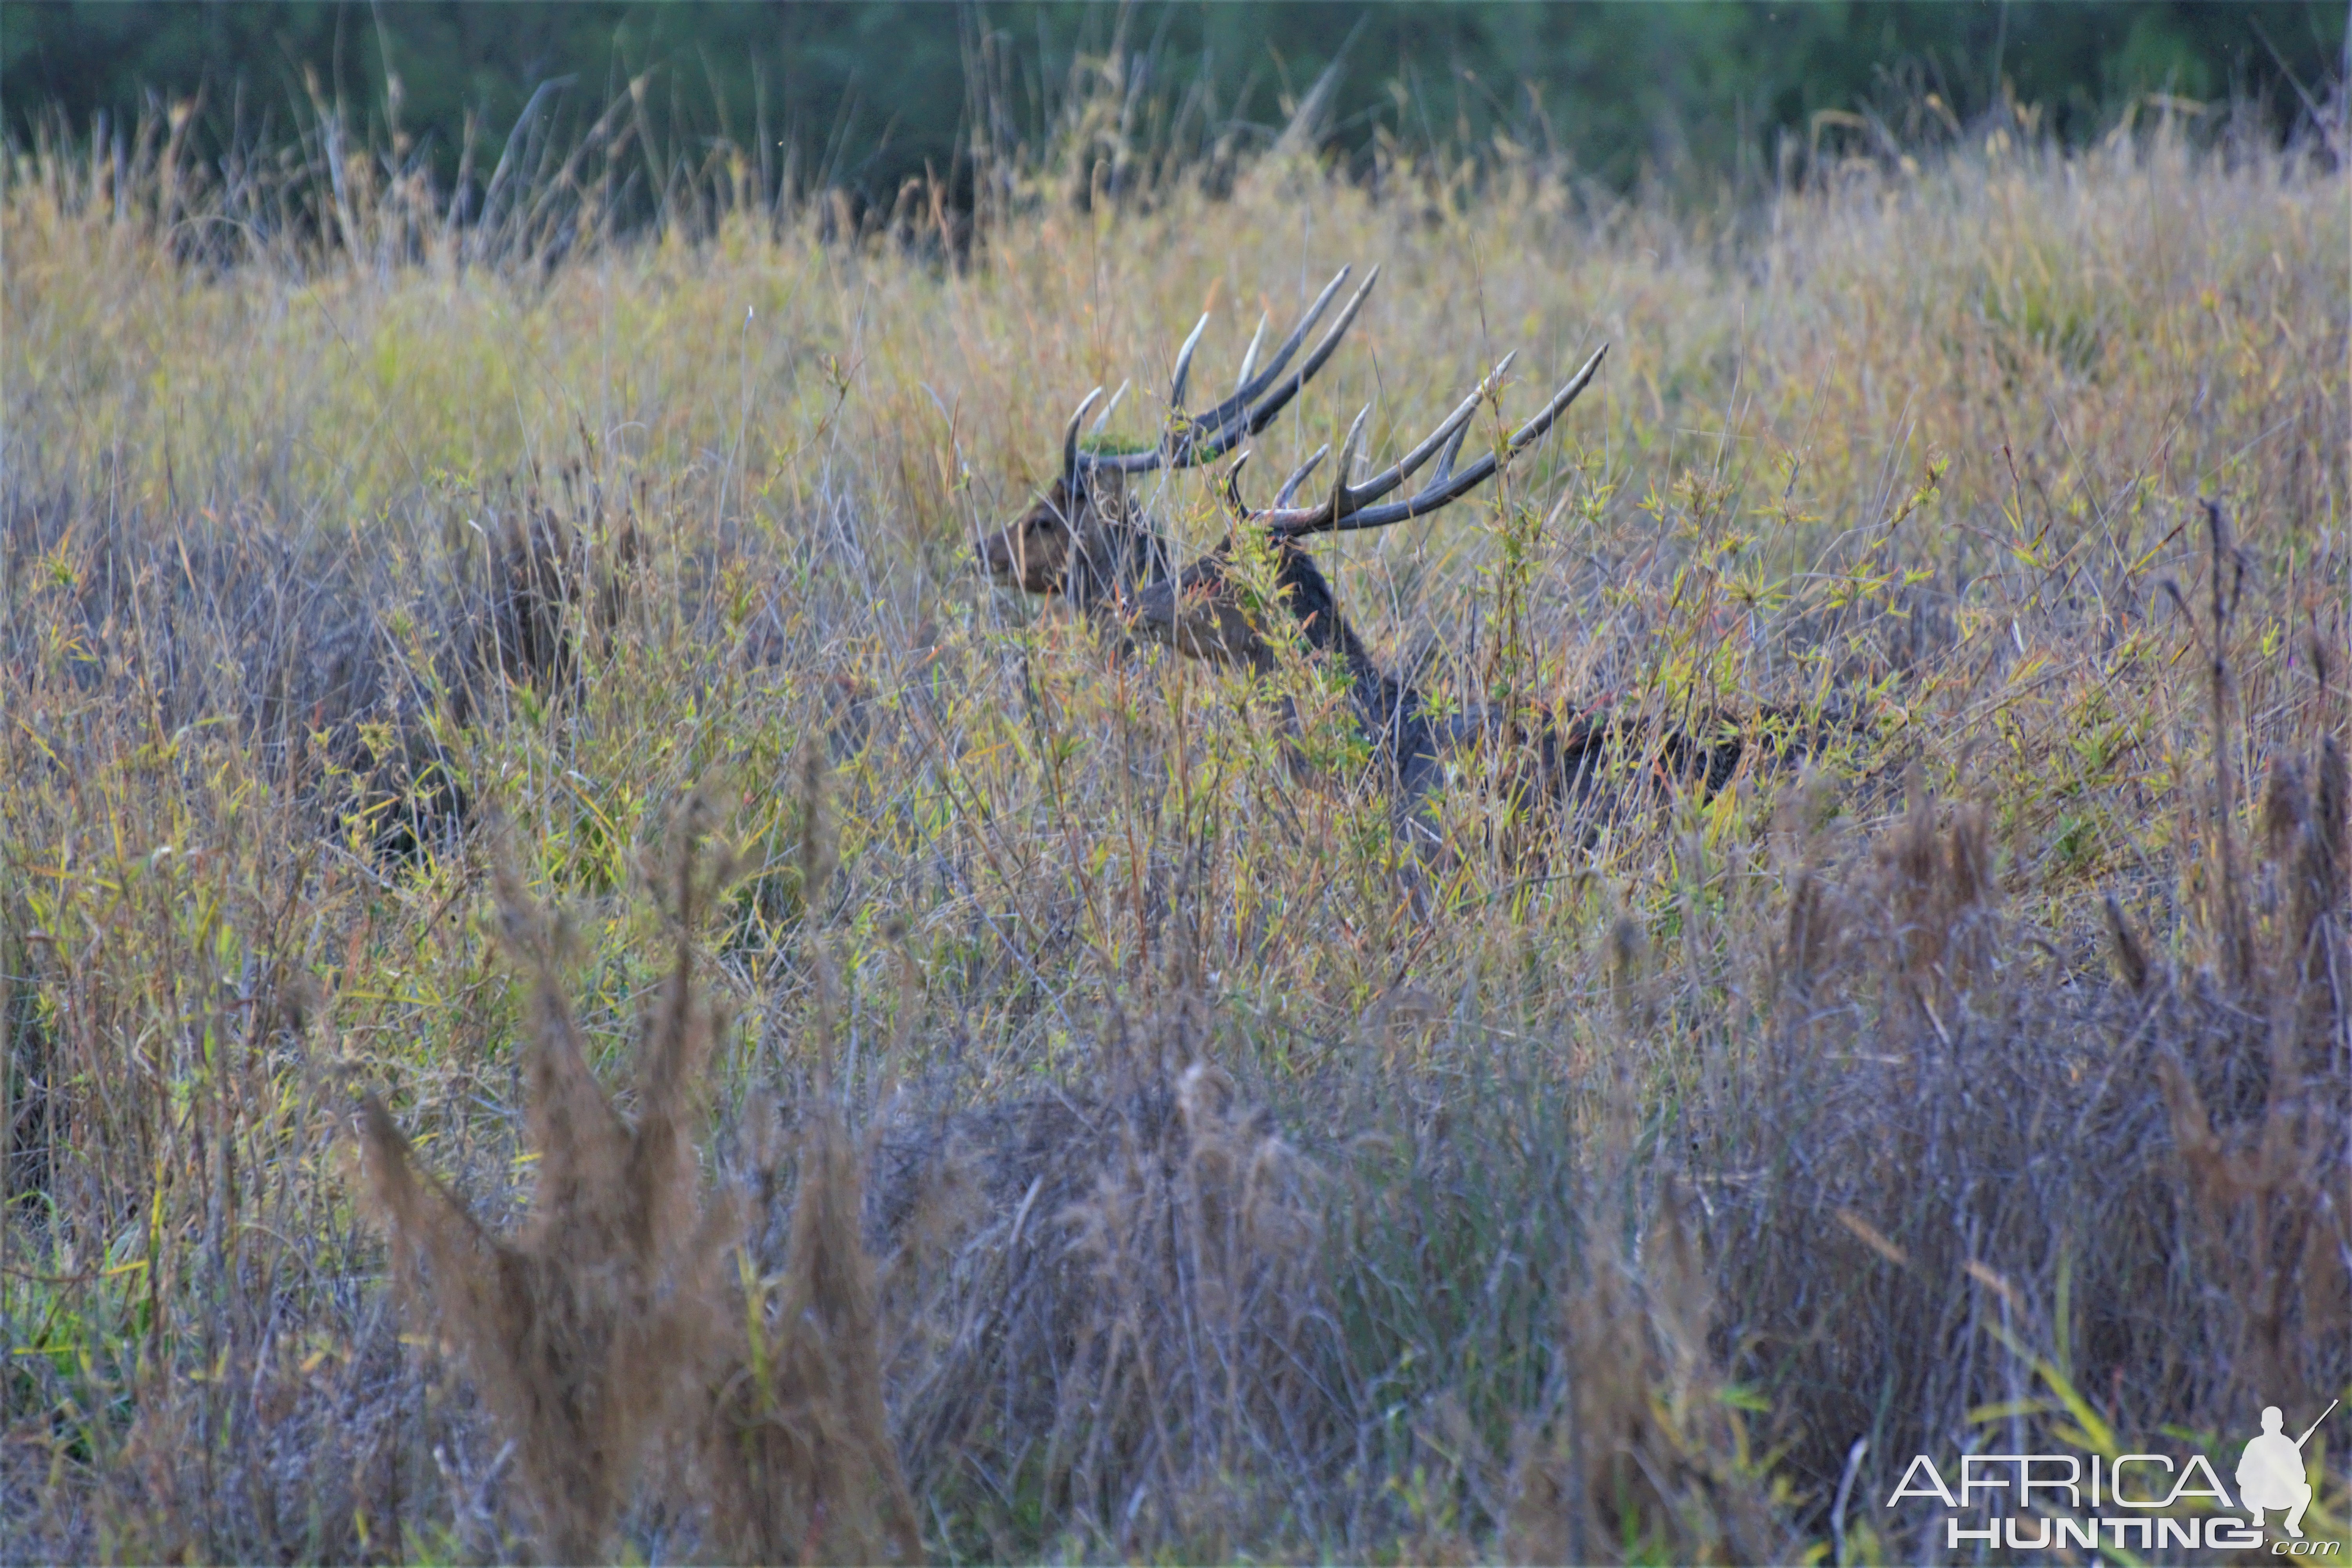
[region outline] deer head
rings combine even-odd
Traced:
[[[1254,510],[1241,498],[1242,443],[1272,421],[1334,352],[1379,276],[1370,272],[1313,351],[1286,376],[1288,363],[1349,275],[1344,268],[1325,288],[1262,372],[1255,367],[1265,322],[1251,341],[1233,395],[1201,416],[1187,415],[1182,398],[1205,315],[1179,350],[1168,400],[1170,418],[1158,446],[1124,454],[1084,450],[1079,433],[1100,389],[1082,402],[1065,429],[1061,478],[1028,513],[980,546],[983,562],[999,580],[1065,597],[1083,612],[1114,609],[1125,632],[1207,661],[1269,671],[1297,644],[1346,667],[1358,719],[1389,773],[1400,813],[1409,816],[1438,776],[1440,752],[1486,731],[1483,718],[1444,726],[1427,718],[1411,684],[1377,666],[1357,638],[1304,542],[1314,534],[1373,529],[1432,513],[1470,494],[1543,436],[1591,383],[1607,352],[1605,343],[1528,420],[1464,468],[1456,462],[1481,406],[1499,403],[1507,355],[1422,440],[1388,468],[1355,484],[1349,479],[1371,408],[1360,412],[1342,443],[1332,486],[1321,502],[1300,506],[1294,500],[1330,450],[1319,449],[1282,482],[1270,507]],[[1127,475],[1206,464],[1238,451],[1222,487],[1235,526],[1217,547],[1177,574],[1126,489]],[[1546,732],[1545,755],[1584,752],[1580,731],[1564,740]],[[1408,496],[1388,500],[1427,468],[1429,479]],[[1108,407],[1093,428],[1097,437],[1109,418]]]
[[[1165,574],[1164,554],[1128,494],[1122,474],[1113,469],[1097,476],[1064,476],[1008,527],[982,540],[978,547],[983,565],[996,580],[1032,594],[1063,596],[1083,613],[1119,603],[1140,583]]]
[[[1170,391],[1168,428],[1159,445],[1134,452],[1086,450],[1080,434],[1087,415],[1103,396],[1098,387],[1082,402],[1066,426],[1060,475],[1031,508],[1006,528],[978,542],[981,563],[996,581],[1036,594],[1057,596],[1086,615],[1108,609],[1130,614],[1139,592],[1167,578],[1173,560],[1164,541],[1149,527],[1129,491],[1128,476],[1211,463],[1268,424],[1331,356],[1377,278],[1377,268],[1355,292],[1322,339],[1294,371],[1289,364],[1349,273],[1344,268],[1325,288],[1261,369],[1256,362],[1265,326],[1263,320],[1246,352],[1234,395],[1197,417],[1184,412],[1183,400],[1194,352],[1209,319],[1204,313],[1180,352]],[[1099,437],[1126,390],[1123,386],[1104,409],[1088,435]]]
[[[1121,453],[1086,450],[1080,430],[1102,392],[1097,388],[1083,400],[1065,428],[1061,477],[1027,513],[978,546],[982,563],[998,581],[1063,598],[1084,614],[1113,609],[1140,636],[1211,662],[1268,666],[1275,648],[1234,574],[1234,537],[1173,576],[1167,543],[1149,527],[1127,489],[1127,476],[1214,463],[1269,424],[1333,354],[1380,276],[1375,267],[1296,370],[1289,364],[1349,276],[1345,267],[1322,289],[1262,369],[1256,363],[1265,323],[1253,335],[1232,395],[1197,416],[1185,412],[1184,396],[1195,351],[1208,321],[1204,313],[1179,351],[1167,400],[1170,414],[1161,441],[1150,448]],[[1377,528],[1431,513],[1469,494],[1543,435],[1590,383],[1607,351],[1604,344],[1548,403],[1498,447],[1458,470],[1454,465],[1479,407],[1496,397],[1513,357],[1507,355],[1423,440],[1386,469],[1357,485],[1348,479],[1370,409],[1360,413],[1343,441],[1334,485],[1323,502],[1300,508],[1292,500],[1329,450],[1319,449],[1286,479],[1268,509],[1254,510],[1242,500],[1237,479],[1249,454],[1244,450],[1225,478],[1224,493],[1238,527],[1259,531],[1274,547],[1273,592],[1311,646],[1361,659],[1326,583],[1300,541],[1313,534]],[[1382,502],[1434,459],[1431,479],[1407,499]],[[1127,388],[1120,387],[1089,433],[1098,437]]]

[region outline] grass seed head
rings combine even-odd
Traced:
[[[499,872],[503,927],[530,988],[525,1071],[530,1140],[540,1154],[530,1215],[511,1240],[492,1237],[445,1187],[416,1171],[412,1152],[373,1095],[362,1101],[362,1145],[368,1181],[408,1273],[466,1361],[499,1425],[516,1446],[517,1468],[544,1552],[552,1562],[585,1562],[603,1556],[618,1513],[630,1498],[646,1443],[668,1422],[675,1396],[700,1369],[714,1329],[713,1282],[717,1259],[740,1229],[732,1204],[697,1205],[693,1141],[711,1021],[691,982],[689,940],[681,930],[676,964],[640,1037],[641,1112],[634,1127],[624,1121],[588,1068],[575,1019],[556,972],[557,922],[524,895],[511,868]]]

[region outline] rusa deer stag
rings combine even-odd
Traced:
[[[1181,400],[1206,315],[1181,348],[1171,381],[1168,432],[1158,447],[1125,454],[1082,451],[1078,434],[1101,389],[1085,398],[1066,428],[1061,478],[1031,510],[979,546],[982,561],[997,580],[1061,598],[1079,613],[1213,663],[1273,670],[1289,637],[1266,625],[1237,575],[1234,534],[1178,573],[1168,542],[1150,528],[1125,485],[1127,475],[1202,465],[1227,455],[1271,421],[1330,356],[1379,276],[1375,268],[1296,373],[1276,381],[1349,275],[1344,268],[1322,291],[1264,370],[1251,375],[1264,325],[1251,342],[1234,395],[1201,416],[1186,416]],[[1360,726],[1372,743],[1401,824],[1417,823],[1417,805],[1442,776],[1442,757],[1474,743],[1507,747],[1534,765],[1536,793],[1567,803],[1584,797],[1613,738],[1631,741],[1606,715],[1549,713],[1537,707],[1528,726],[1481,710],[1440,718],[1429,713],[1413,685],[1379,666],[1361,644],[1302,540],[1318,533],[1367,531],[1435,512],[1471,493],[1542,437],[1590,384],[1608,351],[1605,344],[1505,442],[1462,468],[1454,467],[1479,408],[1496,396],[1514,356],[1507,355],[1428,436],[1389,468],[1357,485],[1348,479],[1370,409],[1360,413],[1343,441],[1332,490],[1317,505],[1291,504],[1329,449],[1319,449],[1285,480],[1269,508],[1253,510],[1239,498],[1238,477],[1250,454],[1243,450],[1225,478],[1224,495],[1240,528],[1253,531],[1272,552],[1274,597],[1311,655],[1340,660]],[[1738,755],[1668,730],[1650,750],[1654,769],[1714,785],[1728,773]],[[1433,461],[1428,482],[1408,497],[1384,501]]]

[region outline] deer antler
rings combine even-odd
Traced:
[[[1603,343],[1537,415],[1513,433],[1502,452],[1490,452],[1457,473],[1453,466],[1478,406],[1496,391],[1515,355],[1508,355],[1420,443],[1391,467],[1358,486],[1346,481],[1370,405],[1358,415],[1342,444],[1332,491],[1323,503],[1310,507],[1291,507],[1290,499],[1329,448],[1320,448],[1284,482],[1272,508],[1252,511],[1241,507],[1237,487],[1228,483],[1228,502],[1250,521],[1279,537],[1295,538],[1315,533],[1379,528],[1437,510],[1473,490],[1543,435],[1591,381],[1609,348]],[[1369,504],[1395,490],[1433,457],[1438,460],[1429,484],[1409,499],[1377,507]]]
[[[1209,319],[1205,312],[1180,350],[1169,393],[1170,432],[1158,447],[1145,451],[1112,454],[1083,453],[1079,448],[1080,426],[1103,392],[1097,387],[1082,402],[1065,428],[1064,475],[1074,482],[1082,471],[1110,468],[1129,474],[1212,463],[1270,423],[1332,355],[1380,276],[1376,266],[1343,306],[1334,323],[1295,371],[1284,377],[1284,371],[1352,269],[1344,266],[1321,291],[1263,368],[1252,374],[1265,326],[1263,319],[1244,359],[1239,383],[1234,395],[1198,416],[1184,414],[1183,398],[1194,353]]]

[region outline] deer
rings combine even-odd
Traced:
[[[1483,708],[1441,716],[1432,712],[1415,686],[1370,656],[1304,542],[1317,535],[1374,530],[1433,513],[1473,493],[1542,437],[1592,382],[1609,350],[1605,342],[1506,441],[1465,466],[1455,467],[1478,410],[1496,398],[1516,354],[1507,354],[1430,433],[1390,467],[1358,484],[1349,482],[1370,406],[1359,413],[1342,442],[1331,489],[1316,504],[1293,504],[1330,448],[1318,448],[1284,480],[1268,508],[1253,509],[1242,499],[1239,479],[1252,454],[1242,444],[1270,423],[1332,355],[1380,276],[1373,268],[1297,370],[1282,374],[1350,273],[1344,267],[1312,302],[1265,369],[1254,370],[1265,323],[1252,338],[1234,395],[1199,416],[1186,414],[1183,400],[1195,349],[1210,318],[1204,313],[1179,351],[1170,387],[1167,431],[1154,447],[1124,453],[1086,450],[1079,434],[1102,389],[1088,393],[1066,425],[1060,477],[1029,510],[977,546],[982,563],[998,582],[1058,599],[1126,644],[1131,635],[1215,666],[1274,671],[1293,636],[1311,657],[1337,661],[1345,673],[1357,723],[1370,743],[1401,830],[1425,842],[1435,836],[1419,808],[1444,775],[1446,758],[1476,745],[1503,748],[1521,761],[1514,792],[1571,809],[1591,795],[1609,752],[1635,739],[1606,710],[1564,712],[1526,704],[1518,720]],[[1171,544],[1150,526],[1128,484],[1131,475],[1212,464],[1234,455],[1220,489],[1236,528],[1202,557],[1178,570]],[[1665,730],[1649,746],[1648,771],[1712,790],[1738,763],[1738,742],[1709,747],[1680,730]],[[1292,623],[1287,632],[1268,624],[1238,569],[1244,531],[1271,555],[1273,598]],[[1427,468],[1427,482],[1402,498],[1384,500]],[[1099,435],[1118,395],[1094,426]]]
[[[1256,363],[1266,323],[1263,318],[1244,354],[1234,394],[1201,416],[1171,419],[1171,437],[1158,447],[1132,454],[1083,451],[1079,436],[1087,415],[1102,396],[1100,387],[1090,393],[1069,419],[1064,436],[1060,476],[1026,512],[978,544],[982,565],[995,579],[1035,595],[1060,599],[1084,618],[1101,623],[1130,616],[1140,590],[1171,579],[1173,550],[1147,522],[1128,488],[1128,476],[1212,463],[1269,424],[1328,360],[1377,279],[1377,267],[1347,303],[1331,327],[1294,373],[1283,374],[1351,270],[1343,267],[1311,304],[1262,368]],[[1181,349],[1171,380],[1170,407],[1181,411],[1195,350],[1211,317],[1205,312]],[[1125,394],[1123,386],[1096,421],[1092,435],[1100,436]]]

